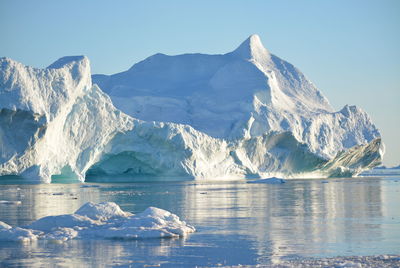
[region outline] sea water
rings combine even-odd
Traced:
[[[400,266],[400,180],[399,176],[377,177],[328,179],[294,179],[282,184],[267,184],[249,183],[245,181],[225,182],[194,181],[186,182],[164,182],[57,184],[23,184],[12,178],[3,180],[0,191],[0,220],[14,226],[24,226],[44,216],[74,213],[83,203],[111,201],[117,203],[125,211],[136,213],[141,212],[150,206],[161,208],[170,211],[196,228],[196,232],[184,238],[165,239],[113,240],[96,239],[86,240],[76,239],[62,243],[41,240],[29,243],[0,242],[0,267],[43,267],[54,266],[77,267],[141,267],[150,266],[173,267],[258,265],[287,265],[292,266],[312,260],[330,258],[343,261],[348,256],[368,256],[385,255],[378,258],[384,265],[386,257],[389,261],[388,266]]]

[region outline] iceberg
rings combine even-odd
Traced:
[[[124,212],[118,205],[112,202],[95,203],[87,202],[73,214],[53,216],[48,216],[37,220],[24,228],[18,227],[13,227],[5,223],[0,221],[0,241],[30,242],[42,239],[57,242],[64,242],[75,238],[86,239],[134,239],[157,238],[166,238],[183,237],[190,233],[195,232],[195,228],[185,222],[180,220],[178,216],[162,209],[151,207],[140,213],[134,215],[128,212]]]
[[[31,180],[49,182],[56,176],[74,178],[79,181],[92,180],[130,180],[227,179],[276,177],[315,177],[354,176],[381,163],[384,149],[379,132],[366,112],[355,106],[346,105],[341,111],[335,111],[321,92],[294,66],[272,54],[264,47],[257,35],[252,35],[232,52],[221,55],[187,54],[174,56],[156,54],[134,65],[127,71],[112,75],[91,75],[89,60],[85,56],[64,57],[44,69],[31,68],[8,58],[0,58],[0,175],[19,175]]]

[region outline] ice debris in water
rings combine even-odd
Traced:
[[[272,178],[268,178],[251,181],[248,181],[248,183],[257,183],[274,184],[282,184],[286,182],[284,179],[279,178],[275,177],[270,177]]]
[[[19,241],[24,242],[33,241],[37,239],[36,235],[32,233],[32,230],[15,227],[15,228],[1,221],[0,222],[0,241]]]
[[[374,255],[372,256],[347,256],[343,257],[323,258],[310,258],[302,259],[302,258],[291,260],[283,260],[272,267],[377,267],[381,268],[392,267],[399,267],[400,261],[400,255]]]
[[[194,227],[180,220],[178,216],[165,210],[153,207],[149,207],[144,211],[135,215],[128,212],[124,212],[117,204],[112,202],[94,203],[89,202],[85,204],[73,214],[60,215],[56,216],[48,216],[33,222],[24,228],[14,227],[0,221],[0,241],[18,241],[25,242],[34,241],[38,239],[50,240],[56,242],[63,242],[74,238],[89,239],[136,239],[151,238],[174,237],[184,236],[195,231]]]
[[[0,200],[0,204],[11,205],[20,205],[23,203],[20,201],[12,201],[4,200]]]

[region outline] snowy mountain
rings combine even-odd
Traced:
[[[174,56],[156,54],[136,64],[127,71],[110,76],[100,75],[91,75],[89,62],[86,57],[64,57],[44,69],[31,68],[7,58],[0,58],[0,175],[18,174],[30,179],[50,182],[53,175],[72,176],[82,180],[87,176],[93,179],[192,179],[227,179],[279,175],[295,177],[304,176],[351,176],[380,163],[383,151],[380,135],[367,114],[355,106],[347,106],[335,113],[326,98],[302,73],[289,63],[271,54],[263,47],[258,36],[252,35],[233,52],[222,55],[189,54]]]

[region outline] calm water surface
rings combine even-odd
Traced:
[[[0,242],[0,267],[41,267],[46,266],[87,267],[129,266],[140,267],[151,265],[160,265],[164,267],[272,264],[285,260],[314,257],[324,257],[389,254],[400,254],[400,178],[395,176],[388,178],[366,178],[315,180],[291,180],[282,185],[250,184],[243,182],[185,182],[104,184],[13,184],[12,180],[0,185],[0,200],[23,201],[20,205],[0,204],[0,220],[12,225],[22,226],[45,216],[72,213],[87,201],[97,202],[112,201],[120,205],[123,210],[138,213],[150,206],[162,208],[170,211],[197,228],[197,232],[180,239],[158,239],[125,241],[117,240],[74,240],[59,244],[43,241],[26,244],[10,242]]]

